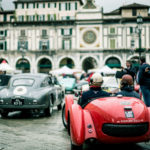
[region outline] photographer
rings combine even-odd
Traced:
[[[146,61],[145,57],[141,57],[140,60],[140,65],[141,65],[139,69],[139,71],[137,77],[137,81],[140,86],[141,91],[143,96],[144,101],[147,106],[150,107],[150,65],[146,63]]]

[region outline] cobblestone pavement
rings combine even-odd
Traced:
[[[28,116],[23,116],[20,112],[16,112],[9,115],[8,119],[4,119],[0,118],[0,150],[70,150],[70,138],[67,133],[62,124],[61,117],[61,111],[57,111],[55,108],[52,117],[46,117],[42,116],[42,115],[38,117]],[[83,150],[97,150],[116,149],[120,150],[124,149],[139,150],[150,150],[150,143],[139,143],[141,144],[127,145],[98,145],[98,144],[94,146],[84,146]]]

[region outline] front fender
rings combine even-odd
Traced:
[[[68,121],[68,113],[70,109],[70,108],[74,102],[73,97],[73,95],[67,95],[65,98],[65,118],[67,123]]]
[[[85,139],[84,122],[83,111],[80,105],[76,104],[73,104],[70,109],[70,129],[72,142],[76,145],[82,145]]]

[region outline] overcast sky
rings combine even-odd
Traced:
[[[136,3],[134,2],[138,3],[148,5],[150,6],[150,0],[95,0],[95,1],[98,6],[102,6],[104,8],[104,12],[108,12],[116,9],[123,5],[131,4],[132,3]],[[2,0],[2,6],[4,10],[12,10],[14,9],[13,0]]]

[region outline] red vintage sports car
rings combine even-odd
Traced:
[[[95,140],[101,143],[111,144],[124,143],[136,143],[150,140],[150,108],[146,107],[142,100],[136,98],[130,97],[109,97],[93,99],[89,101],[86,105],[82,107],[78,104],[74,103],[73,95],[67,95],[65,99],[65,104],[62,111],[62,118],[64,126],[67,128],[71,138],[71,146],[72,150],[77,148],[78,149],[82,149],[82,146],[85,141],[91,141]]]

